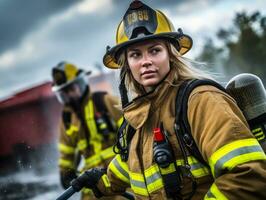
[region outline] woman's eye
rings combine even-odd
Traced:
[[[131,54],[130,52],[129,57],[134,58],[136,58],[140,56],[140,53],[134,52],[132,53]]]
[[[152,49],[151,50],[152,55],[153,54],[156,54],[161,51],[160,50],[159,48],[154,48]]]

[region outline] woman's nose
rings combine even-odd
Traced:
[[[150,57],[148,55],[144,54],[142,58],[141,64],[143,67],[147,67],[151,65],[152,65],[152,61]]]

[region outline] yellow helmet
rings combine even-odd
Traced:
[[[167,17],[159,10],[155,10],[144,4],[140,1],[133,1],[130,5],[124,16],[122,21],[119,23],[116,34],[116,45],[111,48],[108,45],[107,51],[103,58],[103,62],[106,67],[116,69],[120,67],[117,62],[117,58],[120,52],[127,46],[144,40],[157,38],[166,40],[172,43],[180,53],[182,55],[189,51],[192,46],[192,40],[190,36],[183,34],[182,30],[180,29],[176,32],[173,25]]]
[[[85,72],[81,69],[79,69],[74,65],[70,63],[64,62],[59,62],[52,70],[52,74],[53,82],[52,91],[55,92],[56,96],[59,101],[59,102],[64,104],[68,103],[72,100],[68,95],[68,91],[74,86],[78,88],[79,88],[80,93],[80,97],[78,98],[81,98],[87,89],[88,87],[88,83],[86,75],[90,74],[92,72]]]

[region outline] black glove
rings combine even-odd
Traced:
[[[93,190],[95,196],[98,198],[102,196],[101,192],[99,190],[96,185],[102,176],[106,173],[106,169],[100,168],[93,168],[91,169],[86,171],[79,176],[70,183],[73,188],[76,192],[78,192],[84,187],[88,188]]]
[[[61,171],[60,174],[60,181],[63,188],[66,189],[70,186],[70,182],[74,179],[78,177],[77,176],[75,170],[70,169],[72,170]]]

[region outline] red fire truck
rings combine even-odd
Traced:
[[[9,169],[15,166],[21,166],[26,164],[32,165],[41,161],[49,162],[47,158],[38,153],[44,152],[49,148],[53,147],[55,150],[54,154],[56,154],[55,146],[58,132],[58,126],[60,118],[60,114],[62,107],[58,102],[51,90],[51,82],[46,82],[44,83],[18,93],[0,102],[0,158],[1,166],[0,170],[4,170]],[[30,159],[34,158],[33,163]]]
[[[19,167],[36,167],[43,165],[53,167],[57,161],[57,141],[59,130],[59,123],[62,107],[51,90],[51,82],[46,82],[24,90],[0,102],[0,172]],[[92,91],[105,91],[118,95],[114,72],[106,74],[102,73],[100,74],[89,78],[90,87]]]

